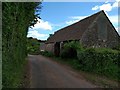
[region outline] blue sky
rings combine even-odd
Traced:
[[[43,6],[41,10],[41,11],[37,12],[40,14],[41,20],[39,18],[40,23],[38,22],[33,29],[29,29],[29,31],[27,37],[33,37],[38,39],[45,40],[49,37],[49,34],[53,34],[56,31],[64,27],[72,24],[84,18],[89,16],[102,10],[104,10],[107,15],[114,26],[119,33],[120,34],[118,23],[118,10],[119,6],[118,5],[118,1],[120,1],[120,0],[116,0],[113,2],[107,2],[109,1],[103,2],[43,2],[42,5]]]

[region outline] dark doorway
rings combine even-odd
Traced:
[[[54,50],[55,56],[59,56],[60,52],[60,42],[56,42],[54,46]]]

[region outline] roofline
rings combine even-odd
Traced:
[[[104,15],[107,17],[107,18],[109,22],[115,31],[119,37],[120,37],[120,36],[116,30],[112,23],[108,17],[103,10]]]
[[[54,33],[53,35],[59,31],[64,29],[65,28],[69,27],[79,22],[81,22],[81,21],[90,17],[101,12],[104,12],[104,10],[102,10],[98,12],[88,16],[72,24],[64,27],[60,29],[55,32]]]
[[[102,10],[98,12],[88,16],[87,17],[80,20],[79,21],[67,26],[60,29],[55,32],[54,33],[51,37],[53,36],[58,32],[65,29],[66,28],[67,28],[80,22],[90,17],[94,16],[94,15],[105,11]],[[51,42],[47,42],[50,38],[50,36],[47,40],[46,43],[50,43]],[[52,42],[54,42],[53,40]]]

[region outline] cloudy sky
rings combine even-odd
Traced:
[[[46,40],[49,36],[49,34],[53,34],[56,31],[64,27],[72,24],[82,19],[91,15],[100,11],[100,10],[104,10],[110,20],[120,35],[120,26],[118,24],[118,17],[119,13],[118,12],[118,8],[120,8],[120,6],[118,6],[118,1],[120,1],[120,0],[113,0],[112,2],[108,2],[111,0],[104,0],[101,2],[43,2],[42,5],[43,6],[41,10],[41,11],[37,12],[40,14],[41,20],[39,19],[38,18],[39,22],[31,29],[30,27],[29,30],[27,37],[33,37],[42,40]]]

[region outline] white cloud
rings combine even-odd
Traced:
[[[99,10],[97,9],[102,10],[103,10],[108,12],[112,10],[112,7],[110,3],[106,3],[100,6],[98,6],[98,5],[93,7],[92,10]]]
[[[73,16],[68,18],[72,19],[71,20],[64,22],[68,25],[70,25],[79,21],[82,19],[83,19],[88,16]]]
[[[113,3],[112,7],[118,7],[118,2],[114,2],[116,3]]]
[[[47,34],[41,34],[36,30],[34,30],[30,31],[32,30],[28,31],[28,33],[27,37],[31,37],[39,39],[44,38],[46,39],[49,35]]]
[[[72,20],[64,22],[68,25],[70,25],[79,21],[80,20]]]
[[[106,1],[104,2],[107,3],[110,1],[108,0]]]
[[[45,20],[38,19],[38,22],[34,25],[35,26],[31,28],[36,29],[48,30],[52,30],[52,26],[51,25],[48,21],[43,21]]]
[[[116,0],[115,4],[114,2],[112,6],[115,7],[120,7],[120,0]]]
[[[112,4],[107,1],[102,5],[100,6],[97,5],[92,8],[92,10],[103,10],[108,12],[112,10],[114,8],[120,7],[118,4],[118,3],[120,0],[114,0],[116,1]]]
[[[104,4],[99,7],[100,9],[101,10],[108,11],[108,12],[112,10],[112,7],[110,3],[106,3],[108,4]]]
[[[116,0],[114,1],[119,2],[120,0]]]
[[[120,3],[120,0],[115,0],[115,1],[112,6],[113,8],[118,7],[120,7],[118,4],[119,1]]]
[[[98,10],[99,8],[98,4],[97,6],[95,6],[91,9],[94,10]]]
[[[67,23],[65,24],[72,24],[76,22],[80,21],[80,20],[85,18],[89,16],[72,16],[68,18],[70,18],[70,20],[65,22]],[[119,20],[118,22],[118,15],[113,15],[109,16],[106,12],[104,13],[108,16],[109,20],[113,23],[117,23],[120,22]],[[119,17],[120,17],[120,16],[119,15]]]
[[[75,19],[79,19],[80,20],[88,16],[73,16],[68,18]]]

